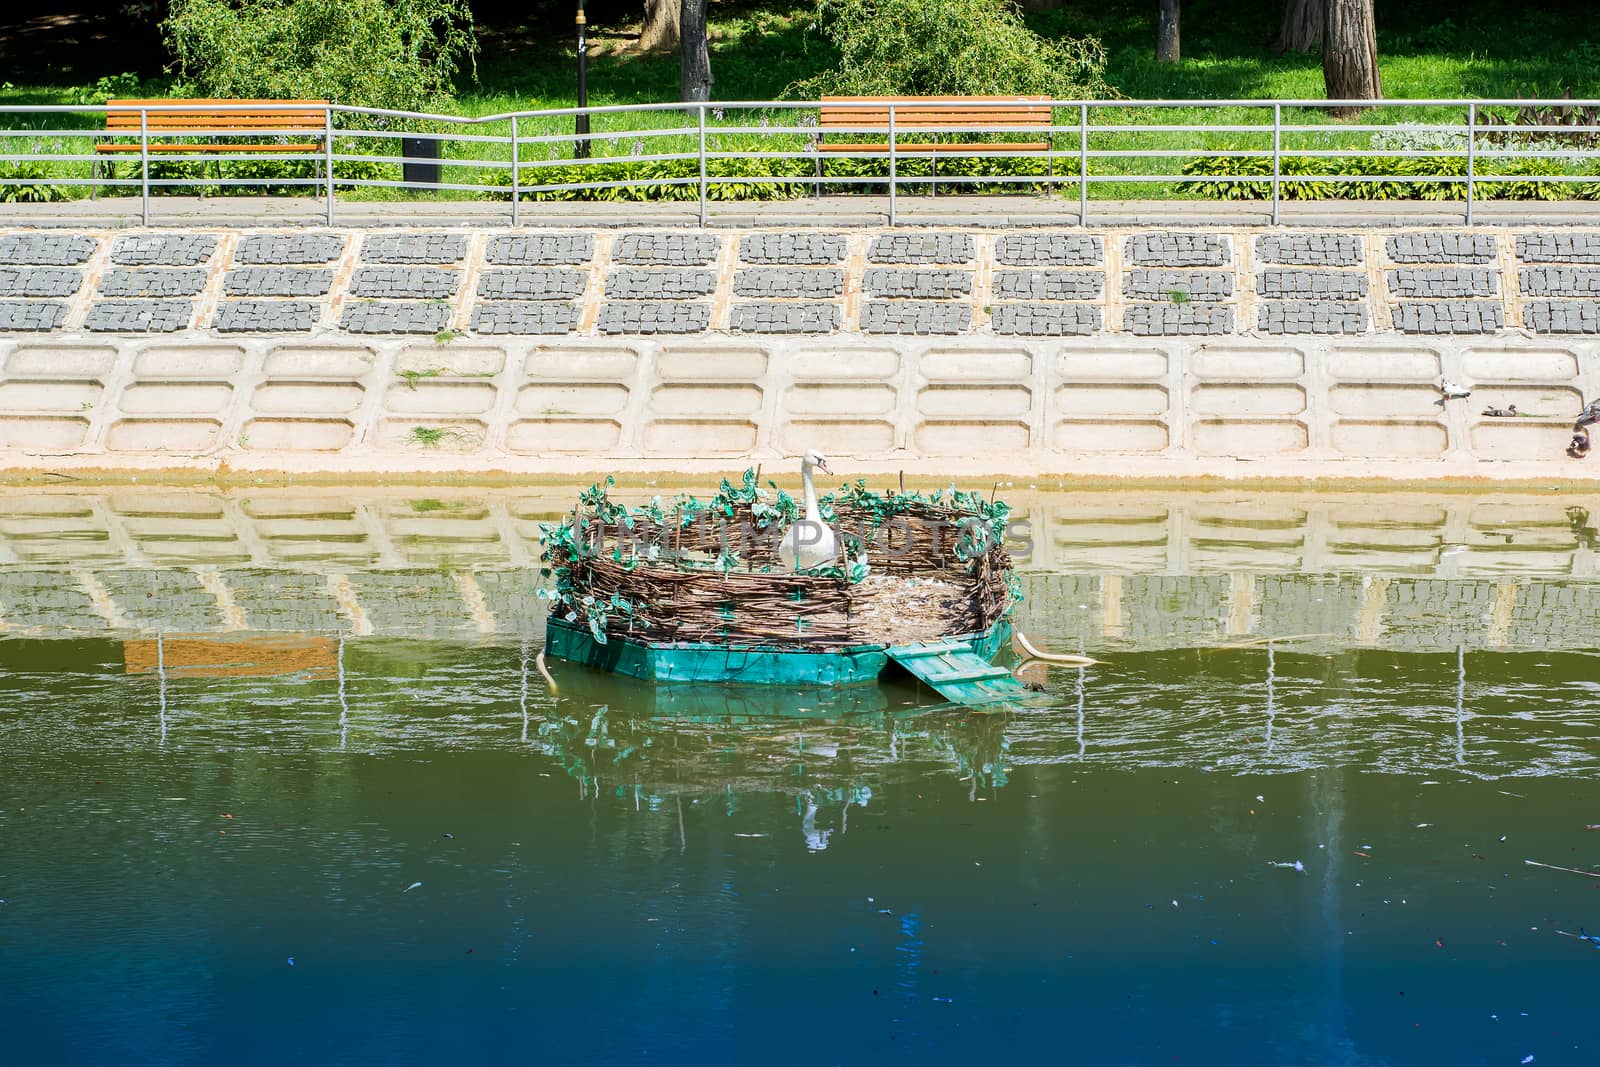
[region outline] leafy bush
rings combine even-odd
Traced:
[[[7,184],[0,184],[0,203],[23,203],[54,202],[67,199],[69,187],[50,184],[51,173],[46,164],[40,161],[24,160],[0,164],[0,180]]]
[[[467,0],[173,0],[162,30],[177,61],[179,94],[214,98],[328,99],[342,104],[419,111],[436,106],[450,99],[454,78],[464,63],[474,71],[477,41]]]
[[[1376,155],[1328,158],[1284,155],[1281,160],[1280,197],[1285,200],[1351,199],[1356,200],[1466,200],[1466,181],[1427,181],[1431,178],[1466,178],[1466,156],[1406,157]],[[1475,196],[1483,199],[1550,200],[1594,197],[1589,190],[1600,193],[1600,184],[1538,180],[1566,174],[1555,161],[1536,158],[1478,157]],[[1185,175],[1239,180],[1188,181],[1179,186],[1185,192],[1210,199],[1237,200],[1269,199],[1272,194],[1270,155],[1234,156],[1215,155],[1189,158],[1181,169]],[[1512,177],[1515,181],[1489,180]],[[1309,179],[1300,176],[1327,176]]]
[[[930,95],[1041,94],[1061,98],[1102,98],[1116,95],[1104,79],[1106,54],[1095,37],[1047,39],[1029,30],[1012,0],[818,0],[817,24],[839,54],[839,62],[829,70],[789,86],[788,93],[805,97],[827,95]]]
[[[745,157],[708,159],[707,177],[738,180],[707,183],[707,199],[721,201],[794,199],[808,194],[815,188],[814,180],[820,157],[825,192],[885,192],[889,168],[887,156],[868,158],[830,156],[780,159]],[[535,167],[522,165],[521,186],[579,183],[626,182],[631,184],[599,189],[561,189],[523,193],[525,199],[541,201],[695,201],[699,198],[698,165],[695,159],[635,162],[599,160]],[[939,157],[937,163],[940,193],[1039,192],[1051,181],[1071,181],[1076,172],[1077,159],[1057,159],[1054,177],[1046,176],[1044,160],[1034,157],[995,157],[967,153]],[[898,159],[896,170],[902,179],[934,176],[934,161],[926,156]],[[479,184],[510,186],[509,170],[499,169],[478,175]],[[1015,182],[944,181],[948,178],[983,178],[991,175],[1027,179]],[[902,195],[928,191],[929,182],[900,185]],[[874,179],[878,181],[826,182],[842,178]],[[665,184],[677,178],[681,184]]]

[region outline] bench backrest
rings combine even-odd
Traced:
[[[979,126],[1004,129],[1028,129],[1048,127],[1053,123],[1047,96],[848,97],[830,96],[820,99],[819,127],[825,131],[829,129],[887,128],[889,124],[889,104],[894,103],[895,128],[909,130],[955,126]],[[872,105],[851,107],[833,106],[847,103]]]
[[[112,99],[109,106],[147,107],[147,128],[150,132],[173,133],[201,133],[213,130],[247,131],[267,135],[290,133],[320,133],[325,131],[327,101],[307,100],[151,99]],[[137,111],[107,111],[107,130],[123,134],[138,134],[141,128],[141,114]],[[173,105],[210,105],[227,110],[174,110]],[[274,109],[263,109],[260,105],[277,105]]]

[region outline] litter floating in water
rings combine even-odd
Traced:
[[[1587,871],[1539,862],[1529,859],[1525,859],[1525,865],[1571,873],[1593,878],[1600,878],[1600,872]]]
[[[295,966],[295,958],[291,956],[287,958],[287,964],[290,968]]]
[[[421,887],[423,883],[419,881],[413,883],[401,892],[407,893],[417,888]]]
[[[1305,868],[1302,860],[1290,861],[1270,861],[1268,865],[1276,868],[1291,869],[1303,873]]]

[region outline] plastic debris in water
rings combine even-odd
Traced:
[[[1523,1058],[1520,1062],[1524,1065],[1529,1064],[1533,1062],[1535,1058],[1533,1054],[1529,1054]]]
[[[418,881],[411,884],[402,891],[403,893],[407,893],[417,888],[421,887],[423,883]]]
[[[1297,860],[1292,862],[1282,861],[1270,861],[1269,866],[1285,869],[1291,869],[1303,873],[1305,869],[1303,861]]]
[[[287,964],[290,968],[295,966],[295,958],[291,956],[287,958]]]

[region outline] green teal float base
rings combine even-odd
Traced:
[[[829,652],[815,653],[766,648],[739,648],[709,643],[650,644],[614,636],[601,645],[586,628],[552,618],[547,623],[546,654],[572,662],[650,681],[825,686],[874,684],[890,662],[884,645],[865,645]],[[991,661],[1011,635],[1010,621],[1002,618],[984,633],[947,638],[967,644],[976,655]]]

